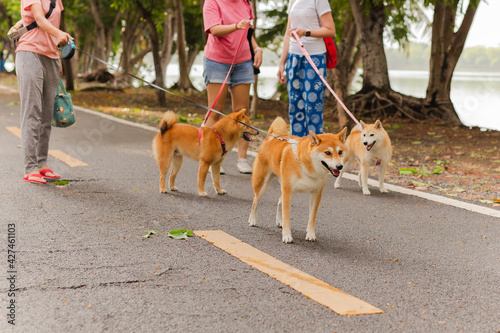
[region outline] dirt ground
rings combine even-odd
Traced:
[[[469,128],[461,126],[450,126],[436,122],[416,123],[401,119],[380,119],[389,135],[393,146],[393,158],[386,176],[386,182],[437,194],[490,207],[500,207],[500,131],[483,131],[477,128]],[[199,126],[205,114],[204,110],[176,96],[167,94],[167,108],[161,108],[156,104],[156,91],[149,88],[107,89],[83,89],[71,94],[74,104],[103,112],[132,121],[156,126],[164,111],[169,110],[175,111],[181,116],[180,121]],[[259,100],[258,114],[251,124],[266,131],[276,116],[281,116],[287,119],[287,104],[279,101]],[[333,103],[325,106],[325,131],[335,133],[341,131],[333,117]],[[199,92],[183,96],[202,104],[206,104],[206,93]],[[12,86],[12,78],[0,75],[0,84]],[[260,141],[265,137],[261,134],[250,147],[257,151]],[[361,119],[368,124],[375,119]],[[229,97],[226,102],[226,109],[229,113]],[[377,176],[372,169],[370,177]],[[357,173],[355,167],[349,172]]]

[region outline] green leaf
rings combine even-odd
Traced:
[[[168,234],[168,236],[174,239],[188,239],[188,235],[189,236],[193,235],[193,231],[184,229],[173,229],[175,230],[171,230]]]
[[[57,180],[59,181],[54,181],[53,184],[56,185],[65,185],[69,184],[69,181],[63,180]]]
[[[144,238],[149,238],[151,235],[156,234],[158,233],[154,231],[148,231],[146,235],[142,236]]]
[[[416,174],[420,173],[420,171],[416,169],[404,168],[402,168],[398,170],[399,173],[403,175],[407,175]]]
[[[427,187],[431,185],[428,182],[427,184],[425,183],[420,182],[416,181],[412,181],[413,184],[420,187]]]
[[[496,203],[494,201],[490,200],[480,200],[480,202],[485,203],[492,204]]]
[[[443,169],[442,167],[437,167],[439,168],[434,169],[432,173],[435,174],[439,174],[441,173]]]
[[[415,141],[413,142],[411,143],[415,145],[419,145],[423,142],[419,141]]]
[[[429,175],[429,171],[424,164],[423,167],[422,165],[423,170],[422,174],[425,176]]]
[[[437,164],[442,165],[446,164],[446,162],[442,160],[435,160],[434,162]]]

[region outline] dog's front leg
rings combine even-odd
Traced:
[[[217,162],[211,165],[211,175],[214,188],[217,194],[222,195],[227,193],[227,191],[221,188],[220,183],[220,170],[222,162],[222,160],[219,162]]]
[[[282,241],[285,243],[292,243],[293,239],[291,234],[290,215],[291,204],[292,196],[292,192],[291,187],[287,186],[282,186],[282,212],[283,216],[282,231]]]
[[[362,160],[361,162],[360,160],[360,185],[362,188],[363,194],[365,195],[369,195],[371,194],[368,188],[368,163],[366,160]]]
[[[208,194],[206,193],[204,189],[204,185],[206,180],[206,178],[210,164],[200,160],[199,162],[198,179],[198,190],[199,196],[207,196]]]
[[[281,228],[283,224],[283,220],[282,201],[283,197],[281,195],[277,204],[277,210],[276,219],[276,223],[279,228]]]
[[[380,165],[379,174],[379,189],[381,193],[388,193],[389,191],[385,188],[384,183],[384,178],[387,167],[387,163],[386,161],[382,161]]]
[[[307,231],[305,240],[309,241],[316,241],[315,230],[315,223],[317,212],[322,196],[322,191],[323,187],[320,190],[316,192],[312,192],[310,195],[309,206],[309,219],[306,231]]]

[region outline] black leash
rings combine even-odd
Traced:
[[[227,115],[219,111],[182,96],[173,93],[151,82],[149,82],[133,74],[124,71],[124,73],[150,86],[182,99],[193,104],[197,106],[216,113],[225,117],[229,117]],[[237,122],[252,129],[262,133],[266,135],[282,141],[288,142],[288,140],[278,137],[266,132],[259,129],[251,125],[245,123],[233,118],[230,118]],[[76,50],[85,55],[119,72],[119,69],[113,65],[108,63],[103,60],[98,58],[75,47]]]

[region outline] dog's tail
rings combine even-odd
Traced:
[[[159,128],[161,133],[162,138],[164,134],[168,129],[170,129],[176,122],[177,124],[177,117],[174,111],[166,111],[162,119],[159,124]]]
[[[274,135],[277,136],[284,136],[288,135],[288,126],[284,119],[281,117],[277,117],[273,122],[270,127],[269,129],[269,133]]]

